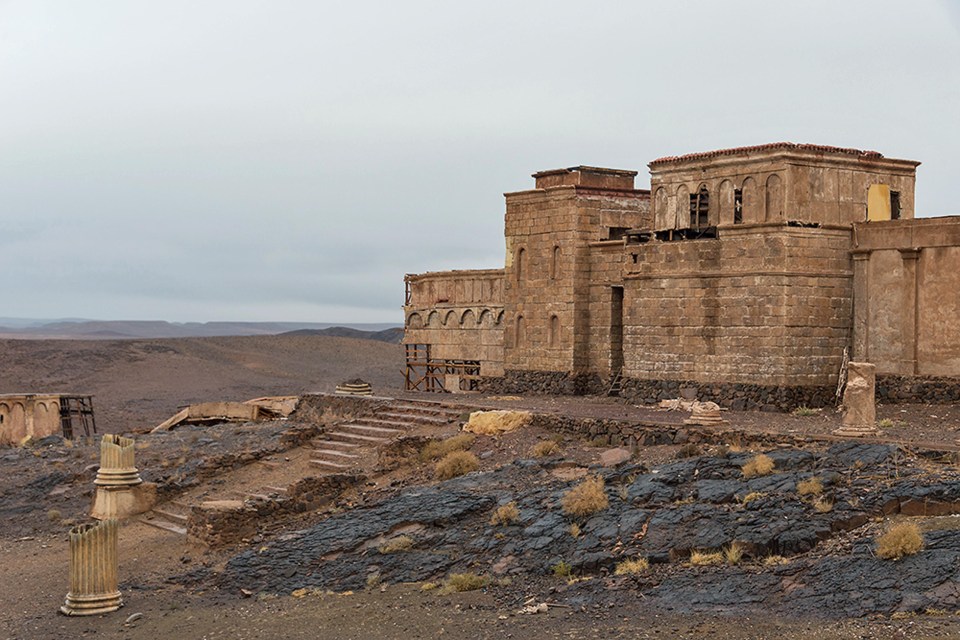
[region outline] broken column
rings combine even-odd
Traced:
[[[684,420],[684,424],[693,425],[709,426],[726,424],[728,422],[722,418],[720,406],[713,402],[702,402],[694,401],[691,408],[692,412],[691,417]]]
[[[116,520],[110,519],[99,522],[80,525],[70,530],[70,587],[64,605],[59,609],[64,615],[96,615],[115,611],[122,606],[122,599],[118,586],[118,524]]]
[[[134,462],[135,443],[133,439],[111,434],[103,436],[101,443],[101,462],[95,482],[97,489],[91,514],[96,519],[121,518],[145,512],[152,508],[156,495],[156,485],[143,483]]]
[[[855,437],[860,437],[877,434],[875,407],[875,384],[876,366],[870,363],[860,362],[848,362],[847,381],[843,397],[843,410],[842,427],[834,431],[835,435]]]

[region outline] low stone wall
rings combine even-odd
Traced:
[[[389,402],[392,398],[387,398],[375,396],[358,396],[324,393],[309,393],[301,396],[296,411],[290,416],[291,420],[295,419],[310,422],[321,422],[333,419],[351,419],[372,413]]]
[[[878,402],[891,404],[906,403],[947,404],[960,402],[960,378],[906,376],[878,375],[876,379],[876,398]]]
[[[702,383],[671,380],[644,380],[631,378],[624,380],[620,395],[633,402],[651,404],[661,400],[682,397],[704,401],[711,401],[734,410],[791,411],[801,406],[812,407],[822,407],[834,405],[836,388],[823,386],[795,387],[770,386],[729,383]]]
[[[503,377],[485,377],[479,381],[480,393],[492,394],[572,395],[585,395],[603,393],[604,386],[598,374],[584,373],[539,371],[507,370]]]
[[[290,485],[285,495],[274,498],[262,499],[211,501],[192,507],[187,524],[187,535],[190,541],[210,548],[216,548],[237,544],[256,535],[261,521],[280,516],[307,512],[321,508],[331,503],[345,491],[365,481],[364,475],[334,474],[326,476],[304,478]]]

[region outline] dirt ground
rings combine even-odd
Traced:
[[[0,451],[0,559],[0,583],[7,586],[0,609],[0,637],[31,639],[74,637],[127,638],[474,638],[726,638],[735,639],[960,638],[960,615],[949,612],[895,619],[884,617],[837,621],[702,614],[650,613],[643,605],[642,591],[621,591],[615,601],[578,609],[560,606],[532,616],[517,613],[526,601],[557,602],[558,582],[540,578],[451,596],[422,590],[420,584],[376,586],[355,593],[264,596],[208,591],[187,579],[193,570],[220,567],[237,549],[214,552],[191,546],[184,537],[137,522],[125,523],[121,534],[120,568],[125,607],[112,615],[70,619],[56,613],[68,588],[67,526],[84,518],[97,456],[95,442],[76,442],[72,447]],[[0,341],[5,366],[0,371],[0,392],[67,390],[96,394],[99,424],[114,432],[154,425],[186,403],[330,389],[345,378],[362,377],[387,396],[395,393],[403,356],[396,345],[336,338],[236,338],[132,341]],[[687,414],[633,406],[615,398],[484,398],[470,396],[455,401],[478,406],[514,407],[586,416],[678,425]],[[891,405],[878,408],[879,417],[892,421],[881,436],[902,444],[936,442],[950,449],[960,434],[960,409],[954,406]],[[138,451],[139,466],[174,474],[180,461],[209,446],[209,454],[227,449],[247,450],[259,438],[255,430],[227,426],[209,434],[216,443],[205,443],[202,428],[185,428]],[[731,428],[827,438],[840,421],[836,412],[825,410],[809,416],[726,412]],[[551,434],[528,430],[498,439],[480,437],[474,448],[486,469],[529,453],[530,447]],[[269,482],[270,469],[249,465],[207,480],[196,488],[197,493],[217,497],[219,491]],[[431,482],[423,468],[386,478],[350,499],[373,500],[412,483]],[[589,465],[600,453],[586,443],[568,438],[563,447],[572,464]],[[645,447],[641,460],[653,464],[675,457],[676,446]],[[302,527],[324,514],[311,514],[284,524],[291,528]],[[297,461],[297,449],[265,459]]]

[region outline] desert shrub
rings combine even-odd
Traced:
[[[615,568],[614,575],[636,575],[649,569],[649,562],[646,558],[638,557],[639,558],[625,560],[617,564]]]
[[[695,550],[691,552],[689,563],[694,566],[710,566],[723,564],[724,560],[724,556],[721,552],[705,551],[699,551]]]
[[[562,510],[568,515],[576,517],[586,516],[605,509],[609,506],[609,501],[605,491],[604,480],[599,477],[593,477],[585,480],[565,493],[561,499]]]
[[[552,440],[544,440],[546,441],[541,441],[535,444],[532,449],[532,454],[536,457],[545,457],[553,455],[560,450],[558,443]]]
[[[381,580],[381,576],[379,572],[369,573],[366,580],[366,584],[367,588],[374,588],[380,585]]]
[[[439,585],[437,583],[429,582],[425,582],[421,584],[420,591],[428,591],[436,589]]]
[[[797,493],[801,496],[819,496],[823,491],[823,486],[819,478],[812,477],[797,483]]]
[[[743,549],[741,545],[736,542],[731,542],[728,546],[724,548],[722,552],[725,562],[730,565],[737,565],[741,561],[743,554]]]
[[[439,480],[445,480],[460,476],[479,469],[479,461],[475,455],[467,451],[452,451],[444,456],[441,460],[436,463],[434,474],[435,478]]]
[[[679,448],[675,456],[679,459],[694,457],[701,455],[702,451],[701,447],[695,443],[687,443]]]
[[[789,560],[779,555],[770,555],[763,558],[762,564],[766,567],[772,567],[787,564]]]
[[[877,424],[878,427],[883,429],[898,428],[907,426],[907,423],[902,421],[886,418],[878,421]]]
[[[763,492],[758,492],[754,491],[749,493],[741,499],[741,503],[745,506],[752,501],[765,497],[767,494]]]
[[[446,594],[470,591],[481,589],[489,584],[489,578],[479,575],[471,573],[458,573],[456,574],[450,574],[444,584],[441,592]]]
[[[764,454],[758,454],[745,463],[741,468],[744,478],[749,478],[766,475],[773,471],[775,465],[773,459]]]
[[[501,525],[508,525],[517,521],[520,514],[516,502],[510,502],[500,506],[494,511],[489,523],[494,526]]]
[[[55,509],[50,509],[47,513],[47,517],[48,521],[53,523],[57,523],[61,522],[62,518],[62,514],[59,510]]]
[[[906,556],[915,554],[923,548],[924,541],[923,536],[918,526],[914,523],[904,522],[892,526],[876,539],[876,553],[879,558],[896,560]]]
[[[433,441],[424,446],[420,453],[421,460],[425,462],[442,458],[452,452],[457,451],[464,451],[470,448],[473,444],[475,440],[475,435],[463,433],[441,441]]]
[[[565,578],[569,578],[572,574],[572,566],[565,561],[560,561],[551,567],[551,571],[556,577]]]
[[[800,417],[806,417],[818,415],[821,410],[817,409],[804,406],[800,406],[792,411],[792,415]]]
[[[382,554],[386,554],[407,551],[414,546],[414,541],[410,536],[403,535],[388,541],[378,547],[378,551]]]
[[[821,495],[817,497],[813,504],[814,510],[819,513],[828,513],[832,510],[834,505],[833,500],[826,496]]]
[[[572,523],[569,528],[569,531],[572,537],[577,538],[581,535],[581,529],[578,523]]]

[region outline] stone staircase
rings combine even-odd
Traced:
[[[189,516],[190,506],[177,500],[171,500],[145,514],[140,518],[141,522],[154,527],[174,533],[182,535],[186,533],[186,527]]]
[[[338,425],[331,431],[312,441],[313,451],[310,462],[311,466],[330,473],[341,473],[350,471],[358,465],[363,453],[402,436],[413,428],[424,426],[440,427],[458,419],[462,413],[461,409],[444,406],[437,402],[394,400],[369,416]]]

